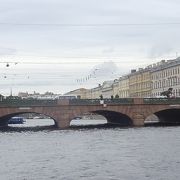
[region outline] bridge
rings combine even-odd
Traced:
[[[8,121],[11,117],[26,113],[32,113],[43,114],[50,117],[54,120],[56,126],[63,129],[69,127],[71,120],[76,117],[81,116],[85,114],[92,113],[104,116],[107,120],[108,123],[115,123],[120,125],[137,126],[144,126],[145,120],[151,115],[155,114],[159,118],[160,122],[180,123],[180,98],[169,99],[163,98],[124,98],[120,99],[106,99],[102,100],[96,99],[83,99],[61,100],[45,100],[23,99],[0,99],[0,126],[8,126]]]

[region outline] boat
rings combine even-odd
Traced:
[[[40,116],[37,116],[33,117],[33,119],[41,119],[41,117]]]
[[[81,116],[77,116],[72,119],[77,120],[79,120],[83,118]]]
[[[26,121],[22,118],[24,117],[13,117],[8,120],[8,124],[22,124]]]

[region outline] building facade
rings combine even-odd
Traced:
[[[129,96],[132,97],[142,97],[140,98],[146,97],[150,97],[151,95],[151,68],[147,68],[143,69],[144,68],[139,68],[139,69],[137,72],[136,70],[132,70],[130,75],[129,76]]]
[[[113,97],[113,82],[115,81],[104,81],[102,85],[102,89],[100,90],[102,90],[102,94],[103,98],[111,98],[112,95]]]
[[[91,97],[90,95],[90,99],[99,99],[101,94],[102,94],[102,87],[99,83],[99,86],[91,89],[90,91]]]
[[[173,88],[173,95],[177,97],[178,96],[180,96],[180,58],[174,59],[176,60],[163,61],[155,66],[154,67],[151,72],[152,88],[152,97],[156,97],[161,95],[161,92],[167,91],[169,88]]]
[[[112,85],[113,91],[112,96],[113,94],[113,97],[119,96],[119,80],[117,79],[115,79]]]
[[[116,79],[113,81],[104,81],[102,85],[99,84],[99,86],[88,90],[83,88],[76,90],[71,92],[71,94],[79,94],[81,98],[95,99],[100,98],[101,94],[104,98],[110,98],[113,96],[114,98],[117,94],[119,98],[137,97],[141,98],[146,97],[156,97],[160,96],[162,92],[167,91],[170,87],[171,89],[172,87],[174,96],[179,97],[180,97],[180,56],[179,58],[171,60],[166,60],[168,61],[163,60],[157,63],[148,66],[144,68],[139,68],[137,72],[135,69],[130,71],[132,72],[131,73],[123,76],[118,79]]]
[[[80,99],[86,99],[87,98],[86,95],[87,97],[87,92],[88,90],[84,88],[80,88],[75,90],[74,90],[64,94],[64,95],[75,96]]]
[[[119,78],[119,97],[121,98],[125,98],[129,97],[129,75],[126,75]]]

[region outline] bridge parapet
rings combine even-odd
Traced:
[[[27,106],[53,106],[57,105],[57,100],[45,100],[29,99],[2,99],[4,100],[0,101],[0,107],[13,107],[22,106],[20,107]]]
[[[69,102],[70,105],[99,105],[100,104],[100,100],[98,99],[70,99]]]
[[[143,101],[144,99],[144,104],[180,104],[180,98],[144,98]]]
[[[72,105],[98,105],[102,104],[113,105],[122,105],[129,104],[127,105],[139,104],[143,105],[144,104],[180,104],[180,98],[121,98],[117,99],[102,99],[104,100],[96,99],[79,99],[61,100],[47,100],[29,99],[4,99],[0,101],[0,107],[7,107],[30,106],[54,106],[61,105],[65,106]]]
[[[59,99],[61,100],[57,100],[57,105],[69,105],[69,99]]]
[[[134,103],[134,99],[132,98],[121,98],[117,99],[102,99],[104,100],[96,99],[73,99],[69,100],[69,104],[72,105],[92,105],[107,104],[111,105],[116,104],[114,105],[121,104],[132,104]]]
[[[46,106],[67,105],[95,105],[106,104],[110,105],[127,104],[134,104],[134,99],[132,98],[121,98],[117,99],[102,99],[104,100],[96,99],[82,99],[58,100],[48,100],[30,99],[4,99],[0,101],[0,107],[7,107],[30,106]]]
[[[132,98],[120,98],[116,99],[105,99],[105,104],[134,104],[134,99]]]
[[[133,101],[134,99],[134,104],[144,104],[143,98],[134,98]]]

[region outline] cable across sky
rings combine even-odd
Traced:
[[[15,26],[54,26],[71,27],[104,27],[108,26],[106,27],[117,26],[158,26],[175,25],[180,25],[180,22],[165,22],[149,23],[83,23],[85,24],[81,23],[20,23],[4,22],[0,22],[0,25],[3,26],[8,26],[6,25]]]

